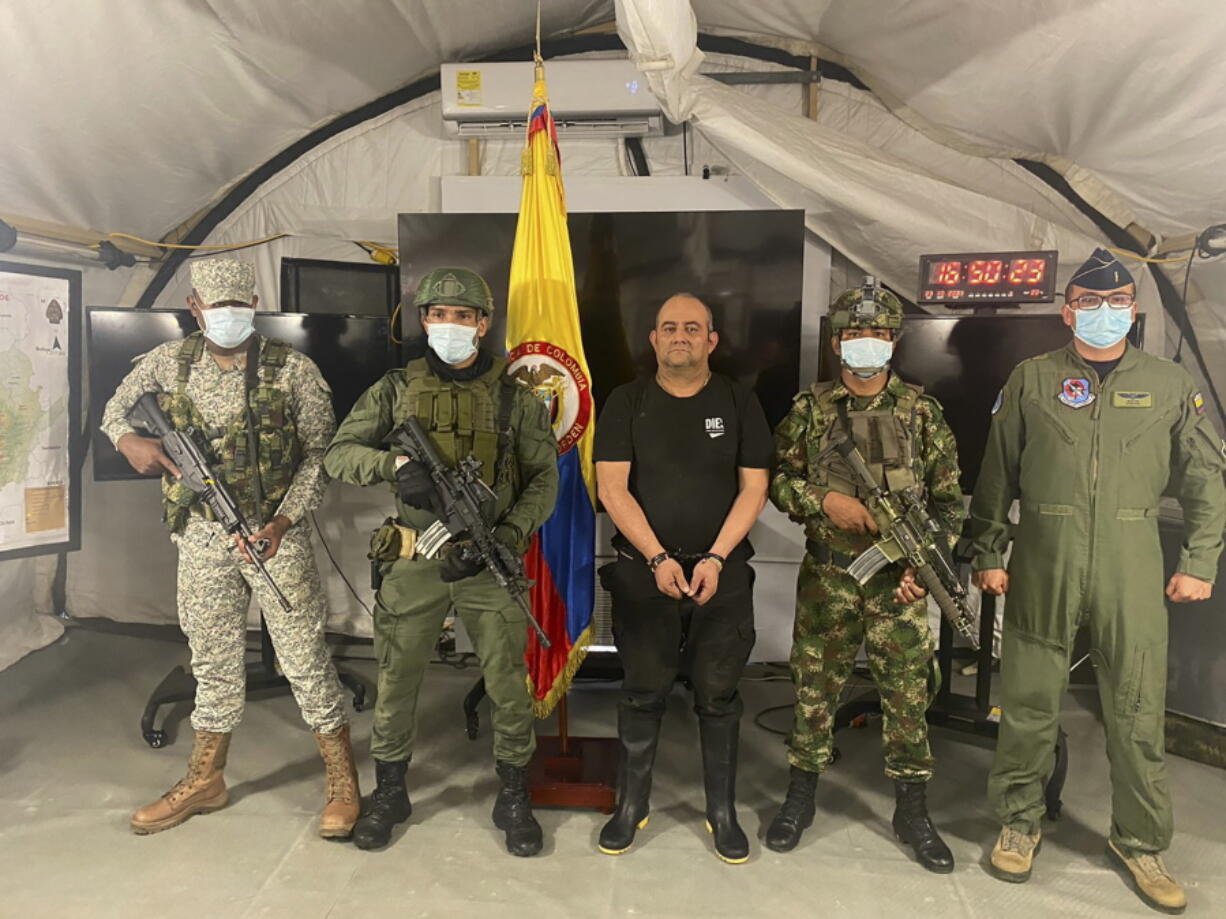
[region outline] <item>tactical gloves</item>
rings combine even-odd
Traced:
[[[486,568],[485,564],[477,555],[476,545],[469,539],[454,540],[444,556],[440,568],[440,579],[445,583],[456,582],[476,575]],[[493,535],[510,553],[518,556],[520,553],[517,547],[518,537],[518,530],[510,524],[502,524],[495,528]]]
[[[473,576],[484,570],[485,565],[477,555],[475,546],[470,540],[461,540],[453,544],[444,556],[440,568],[440,579],[445,583],[457,582]]]
[[[423,510],[431,510],[433,506],[433,499],[435,492],[435,485],[427,467],[418,461],[410,459],[399,466],[396,471],[396,486],[399,499],[405,504]]]

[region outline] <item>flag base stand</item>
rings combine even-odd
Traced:
[[[615,810],[620,744],[616,737],[573,737],[569,735],[567,698],[563,697],[558,706],[559,735],[538,737],[537,749],[529,765],[529,786],[532,803],[539,806],[593,809],[608,814]]]

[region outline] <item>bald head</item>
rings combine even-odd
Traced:
[[[685,292],[679,292],[667,298],[657,311],[655,322],[655,329],[659,328],[666,314],[673,319],[693,314],[696,309],[702,311],[707,323],[707,331],[714,332],[713,314],[710,308],[695,295]]]

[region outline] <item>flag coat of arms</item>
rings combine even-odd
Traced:
[[[595,479],[592,458],[594,426],[591,380],[583,349],[555,125],[548,106],[543,67],[538,60],[522,167],[523,187],[510,271],[507,338],[511,374],[538,395],[548,410],[558,442],[559,492],[554,513],[534,537],[525,560],[526,575],[535,582],[531,592],[531,608],[553,645],[545,650],[530,633],[526,659],[536,715],[544,718],[564,695],[590,644],[594,588]]]

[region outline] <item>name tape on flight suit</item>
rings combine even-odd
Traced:
[[[1153,408],[1152,394],[1148,392],[1116,392],[1112,394],[1112,403],[1113,407],[1124,408]]]

